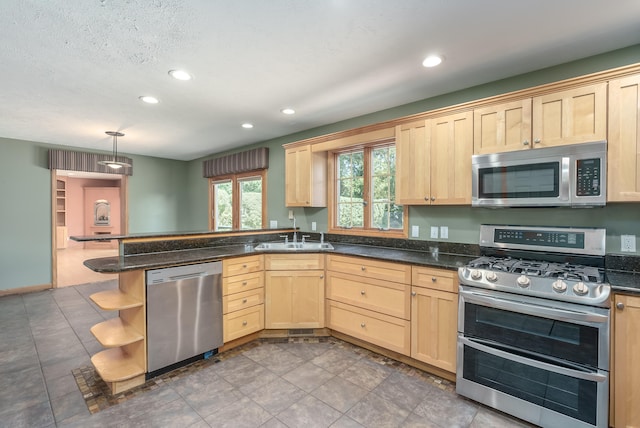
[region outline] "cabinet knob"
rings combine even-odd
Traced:
[[[436,282],[437,280],[437,278],[435,277],[433,277],[431,278],[432,282]]]
[[[424,199],[425,201],[429,201],[430,197],[429,199],[429,196],[425,196]]]
[[[247,265],[245,264],[242,265],[243,268],[247,268]]]
[[[361,269],[363,271],[367,270],[366,269],[365,266],[362,266]]]
[[[246,320],[242,322],[242,325],[245,326],[247,325],[247,321]]]
[[[361,290],[360,294],[363,295],[365,295],[365,290]]]
[[[620,302],[616,303],[616,308],[620,310],[623,310],[625,306],[624,303]]]
[[[246,286],[247,285],[247,281],[243,281],[242,284],[242,286]]]
[[[367,327],[365,326],[367,325],[363,322],[359,325],[363,328]]]
[[[435,196],[431,196],[431,201],[435,201],[436,199],[436,197]]]
[[[417,294],[414,290],[412,293],[411,291],[411,295],[415,297]]]
[[[247,299],[243,299],[242,302],[243,304],[247,303]]]
[[[524,140],[522,144],[525,146],[528,146],[530,144],[528,140]]]
[[[324,276],[322,273],[320,276],[320,279],[323,279],[324,277]]]
[[[534,142],[534,144],[538,144],[542,141],[539,139],[535,139]]]

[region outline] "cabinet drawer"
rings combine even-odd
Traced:
[[[408,320],[410,319],[410,286],[403,284],[366,278],[337,272],[327,272],[327,298],[352,305]]]
[[[437,290],[458,293],[458,275],[457,271],[441,269],[413,266],[412,271],[412,284],[415,286],[424,287]]]
[[[223,313],[227,313],[254,306],[264,303],[264,288],[260,288],[258,289],[250,290],[228,296],[223,296]]]
[[[328,255],[328,270],[338,272],[362,276],[364,277],[409,284],[411,280],[411,266],[397,263],[380,261],[362,258],[336,255]]]
[[[227,259],[223,260],[223,277],[225,277],[262,271],[264,270],[264,255],[255,255],[253,256],[241,257],[237,258]]]
[[[265,256],[265,270],[305,270],[324,269],[324,260],[325,256],[323,254],[307,253],[300,253],[296,254],[269,254]]]
[[[264,273],[262,271],[228,277],[223,278],[223,295],[228,295],[263,287],[264,283]]]
[[[410,354],[410,322],[405,320],[389,316],[338,302],[329,301],[329,327],[335,330],[396,352],[409,356]]]
[[[255,332],[262,330],[264,327],[264,304],[229,313],[223,316],[223,328],[224,332],[223,337],[224,342],[226,343]]]

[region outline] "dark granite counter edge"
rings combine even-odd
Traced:
[[[182,264],[190,264],[220,260],[227,258],[258,254],[266,254],[275,252],[255,251],[252,246],[248,248],[244,245],[226,246],[203,248],[119,257],[111,257],[85,260],[84,265],[97,272],[106,273],[116,273],[134,270],[145,270],[165,267]],[[324,251],[322,253],[347,255],[363,257],[386,261],[394,261],[402,263],[451,269],[456,269],[465,264],[477,256],[405,250],[383,247],[372,247],[364,245],[342,244],[334,244],[334,250]]]

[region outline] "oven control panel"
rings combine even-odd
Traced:
[[[584,233],[580,232],[563,232],[543,230],[521,230],[495,229],[494,236],[494,242],[499,243],[531,244],[533,245],[554,247],[569,248],[576,248],[583,249],[585,241]]]

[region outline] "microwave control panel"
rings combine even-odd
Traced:
[[[592,158],[590,159],[578,159],[576,162],[576,196],[599,196],[601,193],[601,171],[600,158]]]

